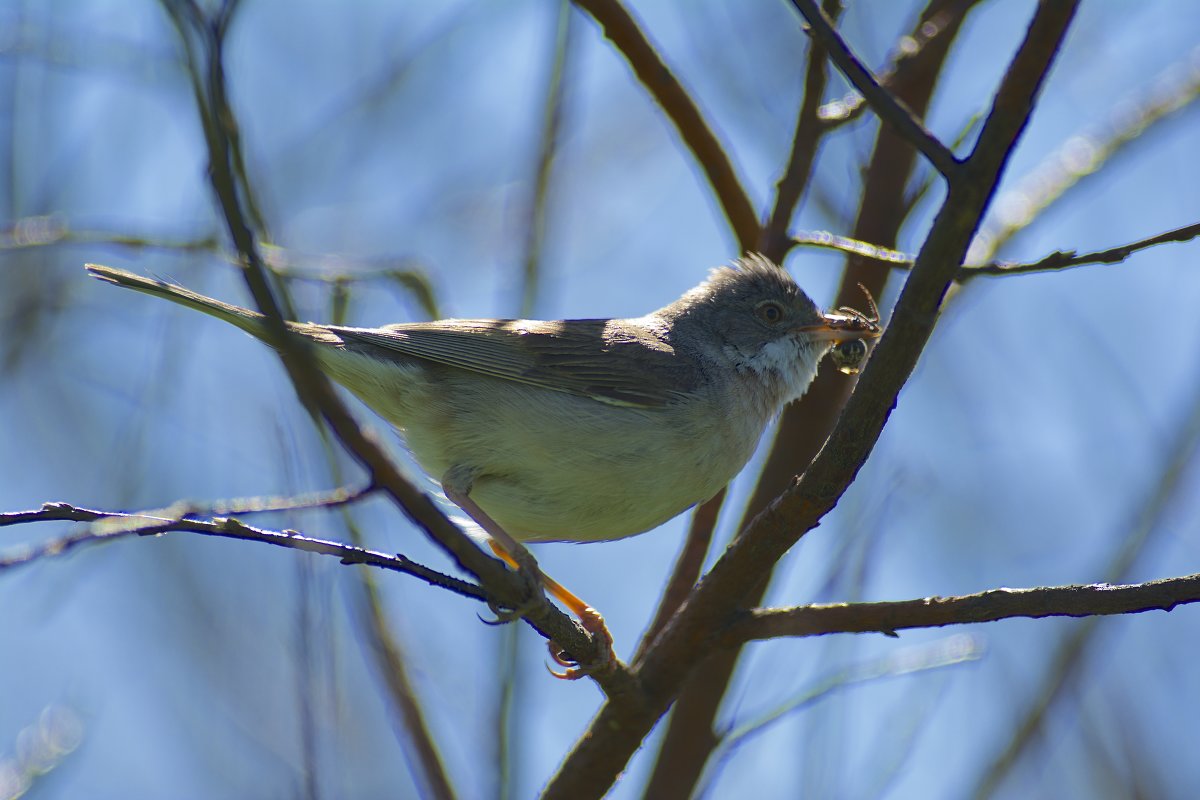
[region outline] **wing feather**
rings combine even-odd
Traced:
[[[668,343],[642,326],[614,320],[578,320],[554,322],[525,320],[443,320],[434,322],[403,324],[374,329],[328,326],[350,348],[379,358],[416,358],[500,379],[590,398],[609,404],[656,409],[678,399],[692,388],[688,383],[693,373]]]

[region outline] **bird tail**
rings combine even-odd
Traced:
[[[227,322],[260,339],[266,339],[265,317],[260,313],[199,294],[184,287],[139,275],[123,270],[95,264],[86,264],[85,268],[94,277],[100,280],[171,301]]]

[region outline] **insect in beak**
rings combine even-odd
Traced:
[[[842,307],[825,315],[836,343],[829,353],[831,360],[838,369],[845,374],[857,374],[868,356],[869,348],[865,338],[878,338],[882,332],[878,308],[873,298],[865,286],[859,283],[859,287],[865,294],[870,311],[869,315],[849,307]]]

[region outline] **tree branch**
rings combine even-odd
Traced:
[[[1195,223],[1130,243],[1102,250],[1081,254],[1076,251],[1056,251],[1035,262],[1022,263],[999,261],[981,266],[965,266],[960,269],[958,280],[962,281],[977,276],[1000,276],[1062,270],[1087,265],[1120,263],[1136,252],[1165,243],[1188,241],[1200,235],[1200,223]]]
[[[1077,0],[1040,4],[1023,42],[1006,73],[972,155],[952,176],[947,196],[899,300],[896,312],[829,440],[803,476],[779,497],[735,540],[640,661],[633,665],[641,696],[607,701],[545,790],[544,798],[577,799],[604,795],[653,726],[676,697],[685,678],[711,650],[713,632],[726,625],[747,593],[762,579],[763,569],[774,563],[833,507],[870,453],[935,324],[941,300],[963,258],[1014,145],[1026,125],[1036,97],[1076,10]]]
[[[1200,235],[1200,222],[1188,225],[1122,245],[1082,254],[1075,250],[1055,251],[1036,261],[1026,262],[995,261],[984,265],[962,265],[954,279],[961,283],[978,276],[997,277],[1011,275],[1063,270],[1088,265],[1121,263],[1136,252],[1165,243],[1186,242]],[[795,245],[830,249],[853,254],[865,259],[900,268],[911,268],[915,262],[911,255],[856,239],[822,231],[809,231],[796,234],[792,240]]]
[[[808,22],[813,36],[822,42],[833,62],[862,95],[875,113],[886,123],[894,127],[900,135],[916,147],[945,178],[952,179],[962,164],[951,151],[926,129],[913,113],[890,92],[884,88],[870,71],[857,57],[837,32],[832,22],[814,0],[792,0],[794,6]]]
[[[717,716],[741,654],[735,647],[713,655],[688,678],[674,706],[653,771],[643,795],[647,798],[689,795],[694,789],[720,740]],[[830,433],[855,383],[832,371],[819,374],[801,401],[785,409],[757,483],[737,527],[741,530],[810,464]],[[918,159],[918,152],[890,126],[880,125],[876,131],[874,148],[864,172],[861,200],[854,229],[859,237],[893,244],[908,213],[904,193]],[[917,54],[905,60],[905,80],[894,85],[895,95],[917,114],[924,117],[952,44],[975,0],[931,0],[917,17],[909,35],[918,38],[931,24],[943,32]],[[861,284],[876,296],[882,296],[889,273],[855,259],[847,259],[835,305],[853,305]],[[744,608],[760,604],[772,577],[767,568],[757,586],[741,600]]]
[[[1200,578],[1198,574],[1127,585],[1097,584],[1019,589],[1001,588],[964,596],[936,597],[891,602],[816,604],[791,608],[751,610],[731,624],[720,636],[720,644],[729,646],[751,641],[782,637],[804,637],[843,633],[881,633],[894,636],[898,630],[991,622],[1012,618],[1083,617],[1137,613],[1154,610],[1172,611],[1176,606],[1200,602]]]
[[[177,517],[170,512],[134,513],[99,511],[56,502],[44,504],[39,510],[0,513],[0,527],[44,521],[67,521],[97,523],[83,532],[52,540],[0,559],[0,570],[28,564],[40,559],[63,554],[79,546],[133,536],[155,536],[171,532],[193,533],[210,536],[260,542],[286,548],[336,557],[344,564],[362,564],[414,576],[430,584],[470,598],[495,603],[496,599],[481,587],[438,572],[398,554],[394,556],[337,542],[304,536],[292,531],[275,531],[249,526],[231,517],[218,517],[208,521],[182,518],[189,513],[185,508]]]

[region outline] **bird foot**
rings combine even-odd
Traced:
[[[597,648],[599,656],[594,662],[587,665],[581,665],[566,655],[565,651],[556,643],[552,641],[548,642],[551,658],[560,666],[565,668],[561,673],[547,666],[554,677],[564,680],[576,680],[604,670],[617,661],[613,646],[613,638],[607,627],[601,614],[589,606],[577,611],[582,626],[590,635],[593,643]]]

